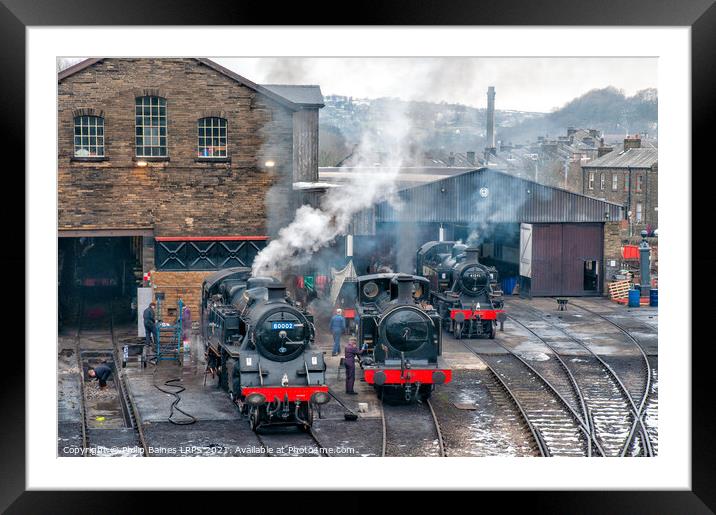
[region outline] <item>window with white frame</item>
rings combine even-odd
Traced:
[[[638,174],[636,178],[636,192],[641,192],[642,190],[642,186],[643,176],[642,174]]]
[[[617,191],[618,189],[618,179],[619,177],[617,173],[615,172],[616,173],[612,173],[612,191]]]
[[[198,157],[203,158],[223,158],[227,157],[227,120],[219,117],[207,117],[198,120]]]
[[[641,202],[637,202],[636,207],[636,222],[640,222],[642,221],[642,217],[643,211],[642,204]]]
[[[145,96],[141,97],[137,97],[135,103],[135,115],[136,131],[135,135],[136,157],[165,157],[168,155],[167,150],[167,116],[166,99],[155,96]]]
[[[74,157],[104,157],[104,118],[99,116],[76,116],[74,119]]]
[[[605,175],[606,174],[602,173],[600,175],[600,189],[603,190],[605,189]]]
[[[594,188],[594,182],[595,176],[594,172],[589,172],[588,177],[588,188],[589,190],[593,190]]]

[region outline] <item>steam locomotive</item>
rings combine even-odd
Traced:
[[[208,367],[219,374],[219,387],[228,392],[243,414],[248,416],[253,431],[272,425],[297,425],[305,429],[312,427],[315,406],[327,403],[330,399],[325,378],[326,367],[322,352],[314,344],[315,331],[312,316],[286,297],[286,287],[274,278],[250,277],[251,268],[238,267],[215,272],[203,282],[201,308],[202,336],[206,351]]]
[[[419,273],[429,280],[430,290],[430,300],[438,311],[444,328],[451,332],[457,339],[486,336],[494,340],[498,321],[504,320],[503,302],[503,293],[499,284],[499,276],[496,268],[481,264],[478,259],[479,251],[464,244],[451,241],[432,241],[423,245],[417,252],[416,266]]]
[[[428,282],[425,278],[406,274],[383,273],[357,277],[357,296],[356,309],[359,317],[358,340],[361,347],[365,346],[367,352],[360,357],[365,381],[374,386],[380,396],[407,402],[429,399],[435,385],[450,382],[453,372],[444,366],[440,357],[442,349],[440,319],[436,311],[427,302]]]

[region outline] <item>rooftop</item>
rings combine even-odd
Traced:
[[[324,108],[323,97],[319,85],[279,85],[275,84],[265,85],[257,84],[242,76],[206,58],[194,58],[197,62],[214,70],[249,88],[265,95],[292,109],[297,110],[304,108]],[[108,58],[90,58],[79,62],[59,72],[57,77],[60,82],[73,75]]]
[[[615,150],[584,165],[583,168],[650,168],[658,162],[658,149],[654,148],[633,148],[626,151],[619,152]]]

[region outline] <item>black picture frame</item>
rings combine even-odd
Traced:
[[[315,13],[340,12],[340,5],[334,3],[298,3],[280,6],[271,3],[231,1],[201,2],[181,0],[170,2],[144,1],[69,0],[3,0],[0,4],[0,46],[3,56],[2,104],[4,140],[8,148],[25,149],[25,69],[26,47],[25,30],[27,26],[66,25],[291,25],[299,23],[314,25],[453,25],[691,26],[692,114],[692,150],[694,170],[711,150],[711,119],[716,109],[716,5],[713,0],[693,0],[686,3],[667,0],[600,1],[550,0],[531,2],[522,0],[454,1],[449,4],[437,0],[380,2],[372,1],[357,3],[350,16],[338,15],[335,20],[320,20]],[[713,372],[710,365],[714,356],[709,338],[699,339],[692,333],[692,490],[686,491],[531,492],[479,493],[482,507],[495,506],[488,500],[499,500],[503,506],[513,508],[515,501],[537,508],[530,511],[553,513],[716,513],[716,451],[714,441],[716,403],[711,398]],[[10,292],[20,290],[17,280],[6,280],[7,319],[22,334],[6,339],[6,364],[0,376],[3,417],[0,432],[0,508],[9,513],[79,513],[100,505],[104,513],[123,513],[142,509],[121,509],[128,496],[124,491],[94,492],[25,492],[25,380],[33,380],[11,353],[21,355],[21,349],[9,350],[10,341],[25,341],[23,326],[17,318],[24,295]],[[15,243],[15,253],[5,252],[0,258],[5,272],[25,269],[25,227],[6,222],[6,237]],[[714,263],[708,243],[701,252],[693,252],[692,265],[698,282],[684,276],[684,283],[709,290],[710,271]],[[710,198],[698,199],[714,191],[714,172],[706,165],[699,173],[692,205],[709,205]],[[7,167],[5,180],[14,179],[17,199],[26,194],[24,176],[16,171],[25,168],[24,152],[12,152],[19,160],[17,167]],[[693,299],[692,323],[712,317],[710,304]],[[693,216],[692,236],[708,237],[708,216]],[[0,203],[3,220],[16,220],[20,208],[7,201]],[[146,492],[132,494],[132,507],[149,506]],[[684,321],[684,341],[663,343],[687,348],[691,324]],[[182,502],[198,494],[188,492],[172,493],[173,500]],[[213,503],[224,495],[205,492],[201,501],[211,498]],[[261,506],[261,494],[252,501]],[[692,249],[683,249],[685,260]],[[30,299],[30,309],[39,299]],[[682,178],[687,170],[674,173]],[[424,495],[415,497],[420,503]]]

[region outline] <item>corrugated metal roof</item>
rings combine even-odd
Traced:
[[[658,160],[658,149],[654,148],[633,148],[626,151],[618,152],[615,150],[584,165],[583,168],[651,168]]]
[[[398,169],[395,181],[399,189],[412,187],[436,181],[474,169],[475,168],[455,167],[441,167],[402,167]],[[319,180],[334,184],[343,184],[355,180],[370,180],[375,174],[388,169],[379,167],[319,167]]]
[[[292,102],[307,107],[324,107],[324,101],[320,86],[316,85],[288,85],[266,84],[262,84],[263,87],[283,97],[288,99]]]
[[[481,168],[437,181],[400,191],[399,196],[402,201],[400,208],[396,208],[386,201],[376,205],[376,222],[434,222],[457,223],[502,223],[531,222],[537,223],[560,222],[603,222],[607,220],[618,220],[622,218],[622,206],[565,190],[540,184],[488,168]]]

